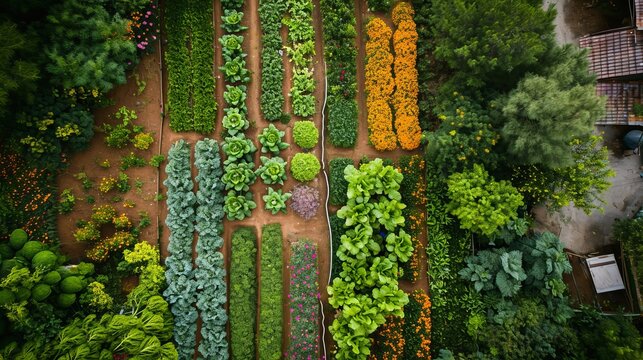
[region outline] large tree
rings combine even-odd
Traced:
[[[501,109],[500,120],[502,124],[500,130],[502,138],[506,146],[509,157],[513,163],[525,165],[538,165],[552,169],[574,165],[574,158],[570,143],[573,138],[586,138],[592,132],[594,123],[604,114],[604,100],[596,95],[592,77],[588,74],[586,56],[584,52],[572,47],[565,47],[560,50],[561,57],[559,62],[547,69],[541,74],[529,74],[519,82],[517,88],[507,95],[500,98],[495,104]]]
[[[435,55],[437,59],[445,62],[468,87],[482,88],[488,81],[507,82],[506,75],[520,68],[537,63],[540,56],[546,52],[553,40],[553,21],[555,14],[554,9],[543,10],[542,5],[531,0],[434,0],[432,21],[433,25],[433,37],[435,41]]]

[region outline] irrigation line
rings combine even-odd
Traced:
[[[329,245],[330,251],[329,264],[330,264],[328,276],[328,287],[330,284],[333,264],[332,249],[332,230],[330,222],[328,209],[329,203],[329,191],[330,193],[328,177],[325,166],[325,112],[327,101],[327,87],[328,89],[326,70],[326,64],[322,56],[322,60],[324,64],[324,78],[325,82],[324,87],[324,100],[321,112],[322,118],[322,124],[321,135],[322,139],[321,144],[321,155],[322,171],[325,179],[325,183],[327,190],[325,204],[325,212],[329,233]],[[323,309],[323,305],[320,296],[319,300],[321,316],[322,316],[322,341],[324,353],[324,359],[328,359],[326,351],[325,333],[326,335],[325,317]]]

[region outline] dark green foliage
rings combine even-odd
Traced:
[[[255,357],[255,340],[256,312],[257,300],[256,296],[257,286],[255,263],[257,250],[256,245],[256,236],[251,227],[243,227],[238,229],[233,233],[231,242],[230,279],[230,302],[229,306],[230,316],[230,329],[231,351],[233,359],[246,359]]]
[[[342,264],[341,260],[337,256],[337,250],[341,242],[341,237],[345,234],[346,230],[344,226],[345,221],[337,216],[338,215],[334,214],[330,216],[330,222],[332,234],[332,267],[331,278],[335,278],[339,276],[339,275],[342,270]]]
[[[617,219],[613,226],[613,238],[621,243],[622,248],[629,258],[632,263],[636,265],[638,281],[640,285],[643,285],[643,218],[636,218],[634,219]]]
[[[423,129],[427,129],[430,124],[430,118],[433,104],[432,97],[432,93],[429,86],[432,76],[435,72],[432,68],[431,55],[433,39],[431,35],[431,23],[430,19],[431,13],[432,1],[424,0],[413,0],[413,5],[415,12],[414,20],[416,24],[416,30],[418,34],[417,49],[417,61],[416,65],[418,72],[418,83],[419,87],[418,100],[420,125]]]
[[[165,23],[167,34],[167,46],[165,54],[165,60],[168,71],[168,106],[170,113],[170,122],[171,126],[174,131],[187,131],[192,129],[193,110],[190,105],[190,100],[192,89],[192,76],[190,64],[191,60],[189,50],[186,45],[189,43],[189,29],[190,25],[188,17],[188,1],[185,0],[167,2],[165,9]]]
[[[385,12],[389,11],[392,5],[393,1],[391,0],[367,0],[368,8],[371,11],[378,11]]]
[[[594,123],[604,115],[605,102],[596,95],[593,79],[588,73],[586,53],[570,46],[559,49],[560,60],[541,75],[527,75],[519,83],[515,90],[498,100],[496,106],[501,109],[503,126],[500,130],[503,141],[507,146],[507,154],[513,164],[537,164],[551,169],[574,165],[574,159],[570,141],[576,138],[587,138],[592,132]]]
[[[433,26],[433,38],[435,42],[435,57],[439,60],[446,62],[451,69],[456,71],[457,80],[453,82],[463,88],[468,87],[480,88],[489,83],[499,84],[506,83],[508,75],[520,68],[538,63],[540,55],[545,53],[549,45],[553,40],[553,20],[556,12],[543,10],[542,4],[527,0],[503,0],[491,1],[477,0],[473,1],[461,0],[433,0],[431,22]],[[511,31],[518,28],[521,31]]]
[[[328,128],[329,140],[335,147],[352,148],[355,144],[357,138],[358,124],[358,119],[357,102],[353,99],[345,99],[333,97],[328,99]]]
[[[344,177],[344,169],[349,165],[354,165],[353,159],[348,158],[336,158],[329,161],[330,170],[330,177],[329,181],[330,191],[330,204],[338,206],[346,205],[347,197],[346,193],[348,189],[348,182]]]
[[[270,359],[276,359],[281,357],[282,328],[283,314],[282,304],[283,282],[282,233],[280,224],[269,224],[262,227],[261,248],[260,287],[261,291],[259,309],[259,337],[257,341],[259,348],[259,360]]]
[[[214,98],[215,94],[215,81],[213,75],[214,53],[213,43],[214,39],[214,35],[212,15],[213,10],[211,1],[205,0],[190,0],[191,20],[191,41],[192,91],[194,122],[194,131],[204,134],[210,134],[214,129],[214,125],[216,114],[217,105]]]
[[[36,65],[23,59],[20,55],[20,51],[28,47],[27,36],[19,32],[15,23],[8,21],[2,21],[0,24],[0,116],[4,117],[12,95],[20,91],[21,97],[33,91],[33,84],[39,75],[39,70]]]
[[[261,62],[262,66],[261,79],[261,108],[264,118],[270,121],[283,120],[284,116],[283,108],[285,99],[283,95],[284,69],[282,57],[279,52],[282,50],[282,40],[280,34],[280,30],[282,26],[282,18],[286,10],[286,0],[261,0],[259,4],[259,15],[263,34],[262,39],[262,45]]]
[[[584,308],[580,313],[577,313],[572,322],[577,333],[581,346],[581,353],[577,358],[582,359],[611,360],[630,360],[641,359],[643,356],[641,349],[641,337],[639,332],[630,319],[621,315],[613,316],[601,316],[596,310]]]

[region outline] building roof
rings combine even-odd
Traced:
[[[637,34],[636,30],[632,28],[622,29],[594,35],[581,37],[579,41],[580,47],[589,49],[589,70],[594,72],[599,80],[623,77],[635,75],[643,73],[643,47],[641,43],[643,39],[643,34]]]
[[[643,30],[643,0],[635,0],[635,22],[637,29],[642,30]]]
[[[634,104],[643,104],[643,82],[639,81],[632,81],[628,82],[599,82],[596,87],[597,95],[606,96],[606,113],[605,117],[597,122],[596,125],[643,125],[643,117],[634,117],[632,109]]]

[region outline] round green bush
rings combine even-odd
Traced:
[[[58,258],[54,253],[48,250],[43,251],[39,252],[32,258],[32,266],[35,268],[42,268],[46,270],[51,269],[55,266]]]
[[[20,229],[16,229],[10,234],[10,238],[9,242],[12,248],[16,250],[17,250],[21,249],[28,240],[28,236],[26,232],[24,230]]]
[[[46,284],[37,284],[33,289],[31,295],[32,299],[38,302],[44,301],[47,297],[51,294],[52,290],[50,286]]]
[[[80,292],[83,288],[83,282],[81,278],[77,276],[69,276],[61,281],[60,286],[60,288],[63,293],[68,293],[68,294]]]
[[[62,279],[66,278],[72,275],[73,275],[69,269],[67,267],[63,266],[59,266],[56,271],[60,274]]]
[[[306,182],[311,180],[315,178],[319,172],[321,167],[318,159],[313,154],[307,153],[298,153],[293,157],[291,161],[291,165],[290,169],[293,177],[297,180],[302,182]]]
[[[63,293],[58,295],[57,303],[59,307],[63,308],[67,308],[74,304],[76,300],[76,294],[69,294]]]
[[[306,120],[304,121],[296,121],[293,130],[293,136],[295,143],[299,146],[304,149],[310,149],[316,146],[319,136],[319,132],[315,124],[311,121]]]
[[[39,252],[43,250],[43,246],[40,242],[36,241],[28,241],[19,252],[21,256],[22,256],[26,259],[30,260]]]
[[[24,287],[18,287],[15,296],[16,294],[16,299],[18,302],[23,301],[25,301],[29,299],[31,295],[31,291],[28,288]]]
[[[0,306],[3,305],[7,305],[11,304],[16,301],[15,300],[15,296],[12,291],[11,291],[7,289],[3,289],[1,290],[0,291]]]
[[[11,248],[9,244],[5,243],[1,243],[0,246],[0,257],[5,260],[13,258],[15,254],[14,250]]]
[[[95,267],[93,263],[80,262],[76,267],[75,267],[73,272],[77,273],[84,276],[89,276],[95,273]]]
[[[55,271],[52,271],[48,273],[42,278],[42,282],[49,285],[54,285],[61,281],[62,278],[59,272]]]

